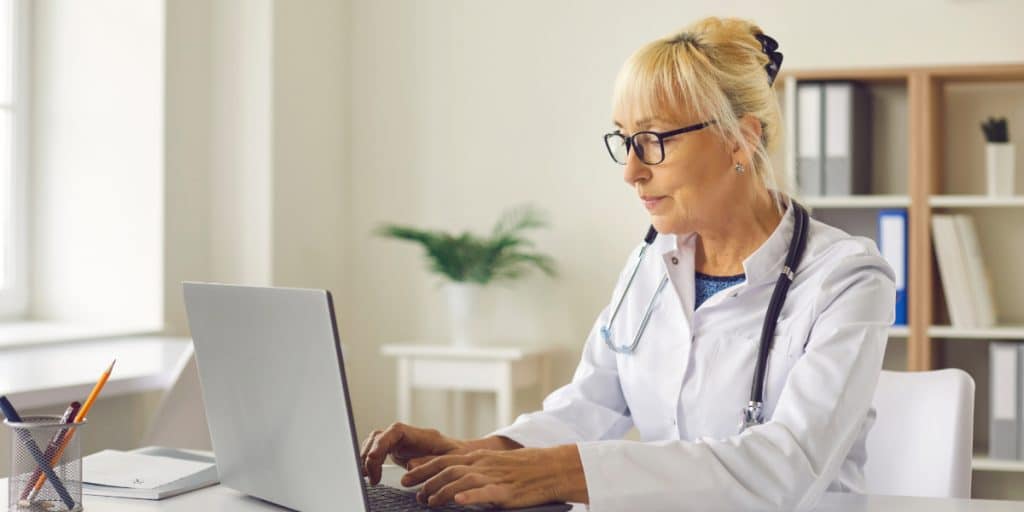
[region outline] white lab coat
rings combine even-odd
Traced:
[[[765,423],[738,433],[742,409],[748,401],[763,319],[793,232],[794,214],[790,207],[774,232],[744,263],[746,281],[711,297],[694,312],[694,256],[696,235],[660,235],[650,248],[614,324],[613,339],[618,346],[631,343],[650,298],[667,270],[670,282],[655,301],[650,321],[634,355],[616,354],[606,346],[598,330],[609,318],[612,303],[602,311],[589,334],[572,381],[549,395],[543,402],[543,410],[519,416],[513,425],[494,431],[531,448],[577,443],[584,470],[591,511],[807,509],[827,490],[864,492],[865,437],[876,416],[871,404],[894,314],[894,273],[871,240],[854,236],[812,219],[806,248],[777,325],[765,391]],[[611,299],[619,298],[640,247],[636,247],[620,275]],[[621,440],[632,425],[638,429],[642,442]]]

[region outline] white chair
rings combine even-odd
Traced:
[[[865,466],[866,492],[870,494],[960,498],[970,498],[975,383],[971,376],[958,368],[924,372],[902,372],[882,371],[874,397],[877,419],[867,438],[867,460]]]
[[[142,439],[142,446],[154,445],[178,448],[186,448],[200,450],[212,450],[195,358],[193,345],[189,344],[188,349],[183,353],[166,391],[149,426]]]

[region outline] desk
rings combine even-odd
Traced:
[[[381,347],[381,354],[397,358],[397,413],[399,421],[412,424],[412,393],[415,388],[452,391],[454,424],[450,431],[456,437],[474,437],[464,432],[465,418],[465,391],[493,392],[496,396],[496,428],[512,424],[514,411],[513,397],[515,390],[537,384],[543,396],[550,392],[550,359],[556,349],[548,346],[474,346],[411,344],[389,344]]]
[[[287,510],[218,485],[159,501],[133,500],[86,496],[84,500],[85,512],[238,512],[283,511]],[[969,500],[883,496],[868,496],[837,493],[826,493],[816,510],[827,512],[866,512],[870,511],[899,512],[1007,512],[1024,510],[1024,501]],[[383,482],[396,486],[404,471],[396,466],[385,466]],[[7,505],[7,480],[3,478],[0,482],[0,508]],[[585,512],[586,506],[577,504],[572,512]]]

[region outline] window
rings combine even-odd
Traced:
[[[23,0],[0,0],[0,318],[11,318],[24,316],[27,304],[27,230],[26,148],[27,122],[27,75],[25,71],[27,40],[27,2]]]

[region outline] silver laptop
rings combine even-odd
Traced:
[[[331,296],[326,290],[251,287],[187,282],[183,284],[186,307],[219,477],[223,485],[287,508],[305,511],[352,511],[379,512],[429,509],[416,503],[414,493],[383,485],[369,486],[361,476],[358,447]],[[564,503],[520,510],[543,511],[564,511],[572,508]],[[430,510],[481,510],[477,507],[460,507],[451,505]]]

